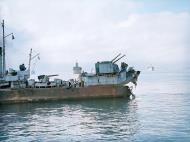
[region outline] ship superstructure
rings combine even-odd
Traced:
[[[116,63],[118,61],[124,57],[125,57],[125,55],[121,56],[121,54],[118,54],[114,59],[110,61],[106,61],[98,62],[95,64],[95,74],[83,72],[81,75],[81,79],[83,83],[84,81],[84,86],[98,85],[102,85],[119,84],[127,84],[130,82],[134,83],[136,85],[137,80],[138,76],[140,73],[140,71],[135,71],[132,66],[128,68],[128,64],[127,64],[124,62],[122,62],[120,68],[119,67]]]

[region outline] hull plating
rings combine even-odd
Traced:
[[[9,90],[0,90],[0,104],[3,103],[12,103],[31,102],[49,101],[58,100],[65,100],[80,99],[84,99],[103,98],[110,98],[125,97],[129,97],[131,94],[131,92],[128,87],[123,86],[111,85],[102,85],[100,86],[92,86],[81,88],[72,88],[68,89],[64,88],[30,88],[13,90],[7,89]]]

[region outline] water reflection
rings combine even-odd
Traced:
[[[15,141],[29,140],[50,141],[56,140],[57,141],[87,141],[100,140],[105,141],[114,140],[127,140],[132,139],[137,132],[140,127],[140,124],[138,120],[138,116],[136,112],[138,110],[138,106],[135,100],[130,101],[121,99],[102,99],[104,100],[76,101],[43,103],[4,105],[0,106],[0,128],[1,126],[0,135],[0,140]]]

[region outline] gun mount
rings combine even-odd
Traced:
[[[38,77],[39,81],[45,83],[45,82],[49,82],[49,78],[51,77],[58,76],[57,74],[53,75],[39,75]]]
[[[113,61],[116,60],[121,54],[120,52],[118,55],[111,60],[111,62],[115,62]]]
[[[115,74],[119,72],[119,68],[117,64],[114,64],[117,62],[121,59],[127,55],[120,56],[123,54],[120,53],[110,61],[106,61],[98,62],[95,64],[96,73],[97,75],[106,74]]]
[[[116,60],[112,62],[115,63],[119,61],[119,60],[126,56],[127,55],[124,55],[122,56]]]

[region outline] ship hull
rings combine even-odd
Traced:
[[[0,90],[0,104],[9,103],[13,103],[32,102],[42,102],[46,101],[65,100],[73,100],[84,99],[103,98],[118,98],[125,97],[127,98],[132,94],[130,90],[127,86],[113,85],[102,85],[100,86],[91,86],[80,88],[72,88],[68,89],[64,88],[29,88],[10,90],[12,89],[3,90],[5,89]]]

